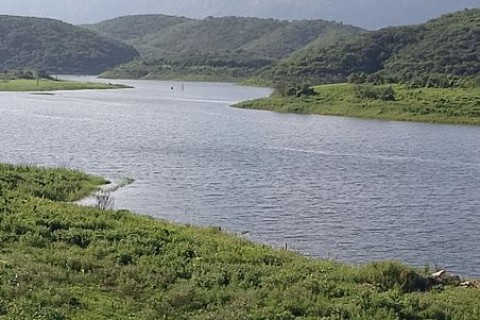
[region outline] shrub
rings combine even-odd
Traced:
[[[395,93],[394,89],[390,86],[386,87],[382,86],[383,87],[377,87],[373,85],[358,85],[356,88],[356,94],[358,98],[363,99],[369,99],[387,101],[395,101]]]
[[[284,97],[293,97],[310,96],[315,95],[315,92],[312,85],[308,83],[305,83],[301,85],[297,84],[293,84],[277,83],[274,90],[274,94],[277,95]]]
[[[361,273],[356,280],[360,282],[366,282],[374,285],[382,290],[389,290],[396,287],[405,292],[424,291],[428,289],[429,285],[428,279],[418,273],[414,270],[399,263],[391,262],[375,262],[366,266],[361,272]]]

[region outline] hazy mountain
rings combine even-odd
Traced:
[[[75,23],[90,23],[125,15],[158,13],[199,18],[210,16],[245,16],[286,19],[319,19],[334,20],[371,29],[387,26],[420,23],[444,13],[456,11],[466,8],[480,7],[480,0],[235,0],[140,0],[104,0],[100,1],[88,0],[2,0],[0,14],[8,14],[52,17]]]
[[[108,38],[88,30],[56,20],[40,18],[35,18],[8,16],[0,16],[0,69],[5,70],[26,67],[36,67],[58,73],[97,73],[119,64],[128,62],[138,56],[138,52],[133,48],[119,41]]]

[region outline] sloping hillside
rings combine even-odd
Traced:
[[[433,270],[419,271],[396,262],[377,262],[355,267],[328,260],[312,260],[284,250],[277,250],[229,235],[214,227],[207,229],[168,223],[128,212],[81,207],[65,202],[81,198],[105,181],[74,171],[18,166],[0,164],[0,238],[2,242],[0,261],[0,317],[5,320],[56,319],[100,320],[155,319],[204,320],[236,319],[265,320],[323,319],[327,320],[386,320],[413,319],[417,320],[478,319],[480,289],[454,287],[459,281],[455,277],[433,278],[428,276]]]
[[[308,45],[313,42],[322,42],[327,40],[328,38],[335,39],[342,36],[349,36],[360,32],[359,28],[321,20],[302,20],[300,21],[284,22],[284,25],[274,31],[244,45],[242,49],[248,52],[255,52],[257,55],[279,59],[288,55],[295,51]]]
[[[87,30],[60,21],[49,19],[6,16],[0,16],[0,69],[13,69],[21,67],[33,67],[59,73],[86,73],[93,74],[101,72],[108,68],[133,60],[139,54],[134,48],[115,40],[110,39]]]
[[[158,15],[136,15],[124,16],[100,22],[100,23],[81,26],[83,27],[110,37],[129,43],[139,38],[146,36],[146,35],[156,33],[164,29],[177,24],[189,21],[191,20],[187,18],[157,14]]]
[[[453,14],[446,15],[438,19],[433,20],[426,24],[418,28],[419,35],[417,42],[400,49],[396,57],[392,57],[385,62],[385,69],[391,72],[408,73],[412,69],[422,72],[444,73],[462,76],[470,76],[480,73],[480,51],[478,51],[480,44],[480,9],[468,10]]]
[[[319,83],[345,81],[349,75],[357,73],[373,74],[391,78],[396,81],[403,81],[429,74],[443,74],[461,76],[471,76],[480,73],[480,53],[477,49],[480,44],[480,9],[473,9],[447,15],[420,25],[381,29],[381,30],[362,34],[329,44],[324,42],[297,52],[264,75],[276,79],[307,79]]]
[[[263,68],[268,68],[276,61],[286,57],[293,52],[308,45],[314,41],[352,35],[363,31],[362,29],[333,22],[318,20],[292,22],[269,19],[229,17],[196,20],[163,16],[149,15],[147,16],[131,16],[109,22],[110,28],[105,28],[106,22],[86,27],[113,37],[122,37],[142,54],[143,60],[135,62],[112,71],[108,75],[113,76],[170,78],[180,74],[207,74],[212,71],[214,75],[236,77],[251,76]],[[129,34],[124,30],[134,30],[128,27],[137,19],[140,26]]]

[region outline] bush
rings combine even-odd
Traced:
[[[354,72],[356,73],[351,73],[347,78],[348,83],[357,84],[363,84],[366,82],[367,76],[364,72]]]
[[[412,269],[399,263],[391,262],[375,262],[366,265],[356,280],[359,282],[366,282],[376,286],[381,290],[389,290],[393,288],[398,288],[404,292],[426,291],[429,287],[429,283],[428,279]]]
[[[295,84],[294,84],[279,83],[275,85],[274,94],[284,97],[292,97],[311,96],[315,95],[315,92],[312,85],[308,83],[305,83],[301,85]]]
[[[371,85],[360,85],[356,87],[356,94],[358,98],[363,99],[370,99],[386,101],[395,101],[395,93],[394,89],[390,86],[386,87],[378,87]]]

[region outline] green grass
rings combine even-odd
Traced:
[[[94,83],[88,82],[60,81],[41,79],[37,84],[37,80],[23,79],[5,80],[0,80],[0,91],[43,91],[66,90],[98,89],[109,89],[128,88],[128,86],[117,84]]]
[[[352,266],[328,260],[315,260],[282,250],[278,250],[227,234],[216,228],[202,228],[174,224],[122,211],[102,211],[98,209],[80,207],[67,202],[79,198],[98,187],[105,180],[62,169],[48,169],[0,164],[0,319],[190,319],[204,320],[223,319],[273,320],[314,319],[337,320],[411,320],[455,320],[480,319],[480,290],[451,287],[430,289],[425,273],[396,262],[377,262],[359,266]]]
[[[81,199],[98,189],[100,185],[108,183],[104,178],[89,176],[82,172],[70,170],[63,168],[52,168],[48,169],[25,165],[26,166],[16,166],[5,164],[0,164],[0,195],[10,192],[14,192],[22,196],[29,196],[47,199],[54,201],[65,201],[69,202]]]
[[[280,97],[274,96],[270,98],[248,101],[235,106],[242,108],[269,110],[279,112],[284,112],[366,118],[388,120],[411,121],[480,125],[480,88],[409,88],[404,85],[392,85],[395,92],[395,101],[386,101],[371,99],[362,99],[356,96],[356,86],[351,84],[334,84],[315,87],[316,95],[308,97]]]

